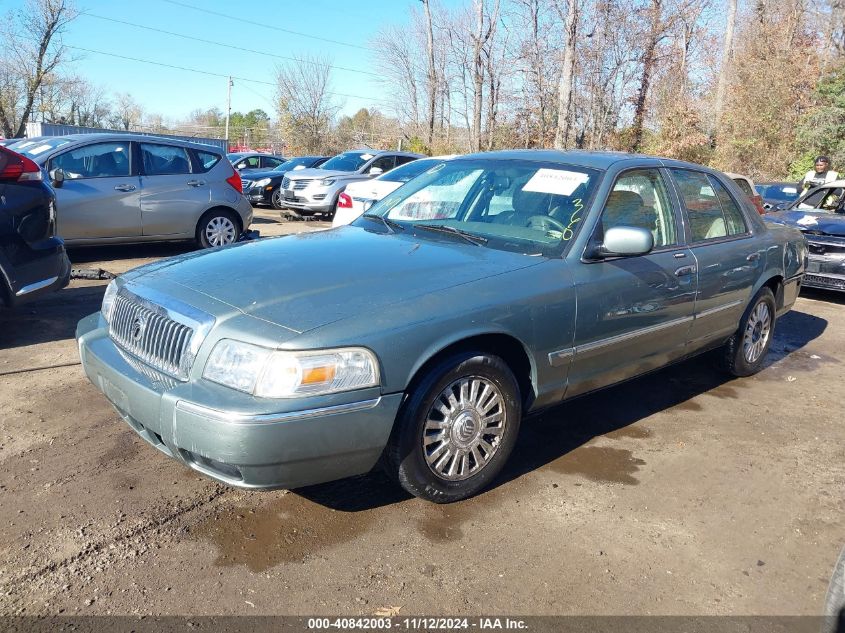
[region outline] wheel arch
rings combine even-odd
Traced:
[[[226,211],[232,214],[235,218],[238,225],[239,233],[244,231],[243,219],[237,209],[233,208],[233,207],[221,204],[216,204],[211,206],[201,213],[196,223],[195,229],[195,233],[199,233],[200,226],[204,219],[213,212],[218,211]]]
[[[763,287],[768,287],[772,292],[775,298],[776,311],[780,312],[784,304],[784,276],[779,273],[771,271],[761,277],[761,279],[751,296],[752,299]]]
[[[536,397],[537,374],[535,362],[527,347],[515,336],[509,333],[500,331],[479,331],[472,333],[467,333],[435,343],[418,359],[412,368],[406,381],[405,392],[410,391],[434,365],[446,357],[460,352],[473,351],[487,352],[499,356],[510,368],[517,380],[524,410],[528,410]]]

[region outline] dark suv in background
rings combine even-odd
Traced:
[[[0,302],[7,306],[16,306],[48,292],[60,289],[68,284],[70,273],[70,263],[66,254],[63,240],[55,235],[56,227],[55,192],[44,180],[44,173],[35,162],[4,147],[0,147]]]
[[[268,172],[263,170],[252,171],[242,176],[243,192],[249,201],[254,204],[260,203],[272,205],[276,210],[284,207],[282,197],[281,184],[285,175],[290,171],[319,167],[331,157],[325,156],[304,156],[289,159]]]

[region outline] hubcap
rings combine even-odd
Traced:
[[[754,308],[749,316],[743,338],[743,351],[745,359],[749,363],[754,363],[760,359],[766,348],[771,334],[771,315],[769,307],[765,301],[761,301]]]
[[[236,235],[236,230],[234,224],[229,218],[220,216],[212,218],[207,224],[205,228],[205,235],[210,245],[215,247],[230,244],[234,242]]]
[[[479,377],[460,378],[444,389],[434,402],[428,413],[422,439],[424,456],[430,469],[440,478],[454,481],[466,479],[478,473],[488,464],[500,445],[507,421],[504,398],[498,387],[489,380]]]
[[[282,198],[280,189],[277,189],[277,190],[273,192],[271,200],[274,206],[279,207],[281,206],[281,202]]]

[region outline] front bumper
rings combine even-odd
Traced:
[[[245,195],[251,203],[260,203],[271,204],[272,200],[272,195],[274,188],[272,185],[267,187],[252,187],[245,192]]]
[[[845,245],[839,241],[828,240],[824,242],[813,240],[808,243],[810,252],[808,256],[807,269],[803,279],[802,286],[807,287],[841,291],[845,291]]]
[[[296,401],[267,401],[202,381],[178,382],[161,375],[119,350],[109,338],[105,321],[97,313],[81,320],[76,333],[83,367],[89,379],[103,393],[133,430],[161,452],[206,475],[227,484],[245,488],[295,488],[368,472],[375,466],[389,437],[401,400],[401,394],[382,395],[376,390],[325,397],[323,405],[296,410]],[[221,397],[234,404],[229,408],[221,407]],[[268,406],[276,406],[278,411],[268,410]]]
[[[301,215],[305,215],[330,212],[335,206],[337,197],[342,186],[333,185],[326,187],[320,187],[311,185],[303,189],[299,190],[289,189],[282,189],[282,197],[284,206],[298,211]]]

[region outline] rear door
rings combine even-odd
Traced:
[[[209,204],[210,190],[206,173],[193,173],[189,152],[182,146],[141,142],[139,146],[141,169],[141,212],[143,235],[194,235],[197,221]]]
[[[683,207],[688,242],[698,268],[698,292],[695,309],[695,318],[690,337],[690,344],[693,349],[730,334],[737,329],[741,317],[751,297],[751,292],[766,260],[762,245],[754,240],[748,221],[745,217],[740,203],[721,181],[711,174],[688,169],[672,168],[671,175]]]
[[[666,171],[657,167],[627,170],[618,176],[605,203],[600,220],[594,230],[594,243],[601,244],[605,231],[612,227],[630,226],[648,229],[654,236],[654,249],[646,255],[581,261],[574,269],[577,297],[576,332],[568,395],[578,395],[631,377],[661,366],[684,355],[692,321],[697,283],[694,258],[686,246],[678,209],[673,205]]]
[[[61,187],[56,188],[57,202],[57,234],[68,240],[127,237],[141,236],[140,181],[131,153],[132,143],[128,141],[94,143],[70,149],[59,153],[48,161],[47,170],[62,169],[65,179]]]

